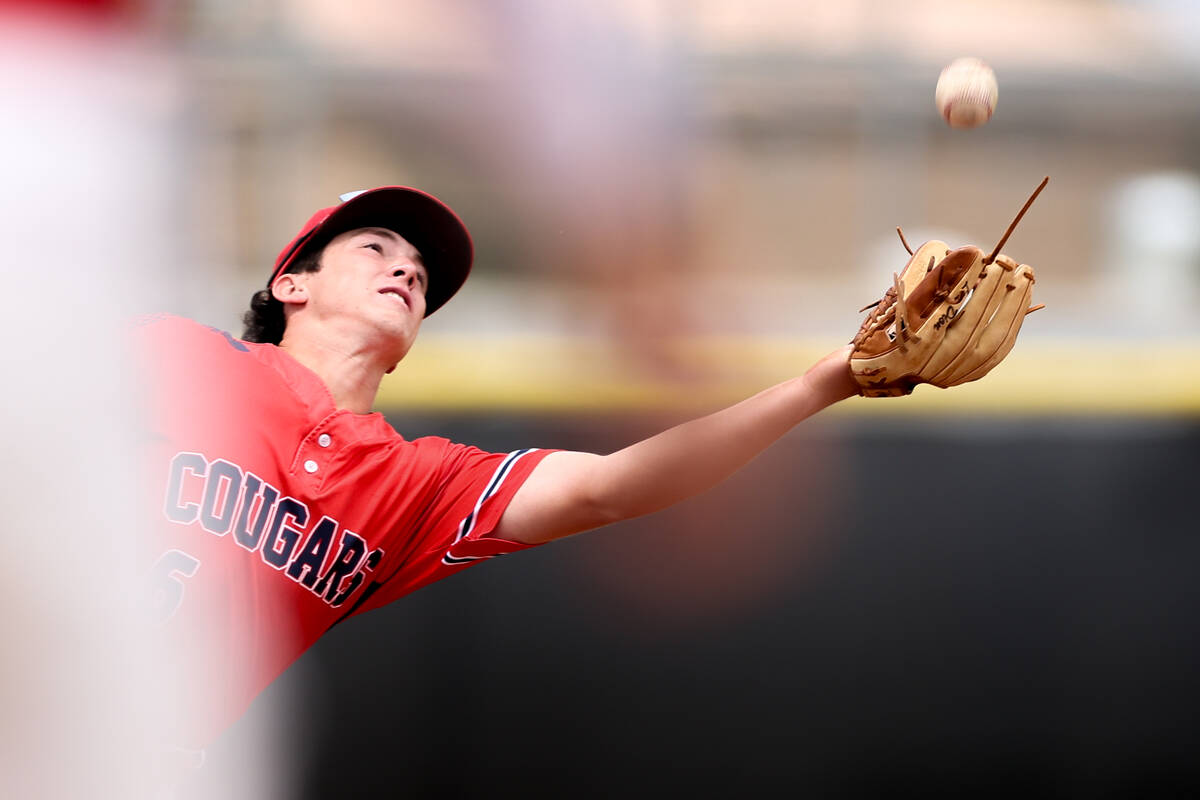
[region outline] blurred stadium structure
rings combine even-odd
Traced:
[[[352,0],[63,0],[71,24],[99,9],[124,38],[93,77],[94,118],[64,112],[59,126],[80,149],[103,119],[126,145],[58,161],[60,181],[85,162],[103,165],[78,192],[151,236],[107,241],[99,262],[120,273],[122,246],[139,250],[125,267],[149,270],[148,287],[114,306],[147,305],[232,330],[277,252],[313,209],[352,189],[399,182],[428,189],[459,210],[477,239],[476,271],[460,295],[428,322],[413,353],[385,386],[380,405],[406,437],[433,433],[495,449],[532,445],[605,450],[789,376],[848,338],[905,256],[895,234],[991,246],[1043,174],[1052,181],[1004,250],[1036,267],[1044,310],[1028,320],[1014,354],[983,383],[894,402],[850,401],[788,438],[727,486],[678,509],[472,571],[331,633],[212,754],[195,792],[225,797],[279,732],[267,709],[294,707],[278,796],[486,794],[512,788],[605,796],[658,785],[697,795],[797,782],[819,796],[880,796],[906,786],[1103,797],[1195,790],[1197,733],[1194,508],[1200,356],[1200,7],[1185,0],[1022,0],[785,2],[781,0]],[[980,131],[950,131],[933,110],[933,87],[942,65],[965,53],[989,60],[1001,82],[997,116]],[[945,512],[885,522],[885,511],[941,497]],[[22,182],[61,151],[49,144],[23,165]],[[44,469],[36,443],[20,450],[15,463]],[[140,121],[146,138],[121,138],[119,121]],[[20,537],[5,536],[10,565],[24,552]],[[14,316],[10,338],[37,321]],[[62,196],[35,195],[53,211]],[[59,341],[44,358],[72,353]]]
[[[422,347],[384,393],[394,407],[637,406],[726,399],[787,375],[811,355],[847,338],[859,322],[854,310],[878,294],[905,256],[893,229],[900,224],[911,238],[992,245],[1043,173],[1052,181],[1005,250],[1039,270],[1038,296],[1050,309],[1030,320],[1017,353],[971,401],[1004,408],[1167,412],[1200,410],[1200,383],[1167,365],[1196,360],[1200,259],[1196,202],[1200,67],[1183,32],[1196,25],[1191,5],[1160,2],[672,2],[661,0],[568,4],[527,0],[401,2],[293,2],[182,2],[172,18],[188,89],[178,119],[187,257],[178,262],[179,310],[231,327],[278,248],[311,210],[346,190],[392,181],[428,187],[458,207],[478,238],[477,272],[455,305],[428,322]],[[1000,77],[1000,101],[994,121],[976,132],[951,131],[933,112],[931,87],[945,62],[967,51],[991,61]],[[939,409],[963,400],[929,396],[887,412]],[[1066,392],[1042,379],[1049,370],[1080,391]],[[1156,175],[1177,188],[1156,193]],[[1119,200],[1145,183],[1135,202]]]

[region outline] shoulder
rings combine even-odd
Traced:
[[[131,339],[136,351],[151,357],[163,357],[214,358],[219,360],[254,353],[261,359],[270,357],[272,351],[276,349],[274,345],[245,342],[227,331],[183,317],[167,313],[139,315],[131,320],[128,327]]]
[[[129,350],[134,362],[153,381],[179,387],[181,391],[196,391],[198,387],[230,386],[240,383],[254,386],[279,371],[271,368],[279,361],[274,346],[243,342],[226,331],[182,317],[168,314],[153,314],[133,320],[130,331]]]
[[[440,436],[424,436],[410,440],[405,440],[407,445],[420,456],[427,459],[435,459],[452,467],[459,466],[481,457],[501,457],[505,454],[490,453],[472,445],[458,443]]]
[[[440,468],[443,479],[450,482],[471,485],[481,482],[496,484],[511,479],[521,482],[537,463],[551,451],[537,448],[530,448],[507,452],[493,452],[471,445],[456,443],[440,437],[423,437],[410,443],[416,452],[419,459],[429,465],[436,463]]]
[[[224,341],[229,345],[245,350],[249,350],[249,345],[241,341],[228,332],[178,315],[160,312],[156,313],[140,315],[130,320],[129,328],[135,338],[150,339],[157,341],[167,340],[175,342],[186,341],[194,341],[199,343]]]

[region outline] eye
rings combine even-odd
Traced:
[[[383,249],[382,245],[376,242],[371,242],[363,245],[364,248],[369,248],[375,250],[378,254],[383,255]]]

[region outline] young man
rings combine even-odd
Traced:
[[[153,530],[156,596],[165,634],[205,689],[195,716],[171,735],[180,746],[202,747],[239,716],[257,694],[333,625],[488,558],[659,510],[705,490],[727,477],[806,417],[859,391],[848,365],[849,347],[834,351],[803,374],[732,406],[607,455],[536,449],[497,455],[435,437],[407,441],[371,410],[380,382],[412,348],[422,320],[450,299],[470,273],[473,251],[468,231],[450,209],[428,194],[404,187],[385,187],[346,197],[340,205],[318,211],[280,255],[268,285],[252,299],[244,339],[173,316],[146,320],[139,343],[153,379],[149,478],[160,504]]]

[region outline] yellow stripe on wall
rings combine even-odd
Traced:
[[[839,343],[744,337],[688,339],[655,348],[627,348],[609,340],[576,338],[432,336],[419,340],[411,353],[383,384],[376,407],[386,410],[614,412],[673,410],[708,411],[736,401],[797,374]],[[910,398],[856,400],[838,405],[835,414],[1002,414],[1200,416],[1200,342],[1039,339],[1020,342],[1011,355],[983,380],[947,391],[920,386]]]

